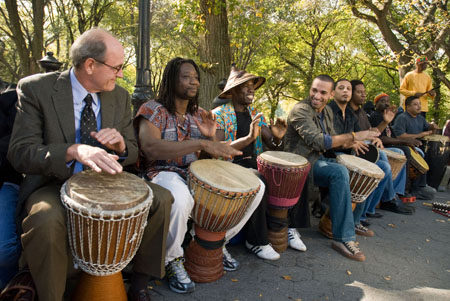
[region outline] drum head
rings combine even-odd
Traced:
[[[429,169],[429,167],[427,163],[423,157],[413,149],[410,147],[409,146],[411,157],[411,164],[415,166],[416,168],[420,170],[422,174],[426,173]]]
[[[337,156],[337,162],[345,166],[350,170],[373,178],[380,179],[384,178],[384,173],[381,168],[380,168],[375,164],[364,159],[352,155],[342,154]]]
[[[216,188],[231,192],[250,192],[258,189],[260,183],[258,177],[249,169],[245,168],[233,163],[221,160],[209,159],[198,160],[191,163],[189,168],[191,173],[199,180],[204,183]]]
[[[405,156],[400,153],[395,152],[391,150],[385,149],[381,150],[384,151],[389,159],[390,158],[391,158],[398,161],[402,161],[406,162],[407,160],[406,156]]]
[[[86,170],[72,176],[66,183],[66,193],[72,200],[77,202],[88,208],[90,207],[102,210],[124,210],[134,207],[147,199],[149,194],[149,188],[144,180],[130,173],[124,172],[115,175],[111,175],[106,173],[98,173],[92,170]]]
[[[433,135],[424,136],[422,139],[426,141],[437,141],[442,143],[443,144],[450,142],[450,138],[446,136],[442,135],[433,134]]]
[[[270,163],[270,164],[279,166],[284,167],[297,167],[304,166],[308,164],[308,160],[302,156],[292,153],[288,152],[276,151],[267,151],[260,154],[259,157],[265,161]]]
[[[371,162],[374,163],[375,163],[378,161],[379,157],[379,153],[378,148],[371,144],[368,144],[368,146],[369,150],[364,153],[361,153],[357,155],[356,154],[352,149],[352,155],[353,155]]]

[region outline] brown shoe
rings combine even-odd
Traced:
[[[358,235],[369,237],[373,237],[374,235],[374,231],[371,230],[361,224],[357,224],[356,226],[355,224],[355,233]]]
[[[326,237],[330,239],[334,238],[333,237],[332,230],[332,225],[330,217],[326,214],[324,214],[320,220],[318,228],[320,233]]]
[[[366,259],[364,254],[359,248],[354,241],[345,242],[341,242],[333,241],[332,244],[332,248],[339,252],[340,253],[344,256],[350,259],[358,261],[365,261],[365,258]]]

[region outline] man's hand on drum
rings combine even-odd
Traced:
[[[275,120],[275,124],[274,125],[272,118],[270,121],[270,127],[272,135],[279,140],[281,140],[284,136],[286,134],[287,128],[287,124],[286,120],[280,119],[282,118],[278,118]]]
[[[372,140],[380,135],[380,133],[377,128],[372,128],[369,130],[355,132],[355,140],[357,141]]]
[[[381,149],[384,149],[383,143],[382,143],[381,139],[377,138],[373,138],[375,139],[371,139],[373,140],[371,141],[373,145]]]
[[[243,155],[241,151],[237,150],[230,145],[231,141],[226,142],[224,141],[216,141],[202,140],[202,150],[206,152],[212,156],[212,157],[217,158],[221,157],[225,159],[231,159],[235,156],[239,155]]]
[[[367,150],[368,152],[369,148],[367,144],[362,141],[354,141],[351,147],[357,155],[364,154]]]
[[[252,141],[256,140],[256,138],[260,135],[261,129],[260,123],[262,115],[264,114],[260,113],[253,118],[251,124],[250,123],[250,128],[248,136],[251,140]]]
[[[204,137],[213,138],[215,137],[217,125],[216,122],[216,118],[215,114],[211,113],[213,112],[211,111],[207,112],[202,112],[201,115],[202,120],[201,124],[195,117],[194,120],[201,133]]]
[[[120,155],[121,154],[125,153],[126,147],[126,145],[123,137],[120,132],[113,128],[104,128],[106,129],[102,129],[98,132],[91,132],[90,135],[100,143],[109,149],[114,151],[115,153]]]
[[[70,146],[67,150],[66,155],[66,162],[71,162],[69,161],[75,160],[86,166],[91,168],[98,173],[103,171],[112,174],[114,174],[122,172],[122,166],[116,161],[120,158],[116,155],[110,154],[101,148],[83,144],[75,144]]]
[[[422,138],[426,136],[430,135],[434,132],[431,130],[427,130],[429,131],[425,131],[418,134],[417,135],[418,138]]]
[[[408,146],[414,148],[414,147],[418,147],[422,145],[422,142],[420,140],[412,138],[399,138]]]

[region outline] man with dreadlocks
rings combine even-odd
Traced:
[[[216,122],[213,114],[204,110],[198,106],[198,92],[200,85],[199,70],[195,62],[189,59],[175,58],[168,63],[164,71],[160,88],[156,100],[151,100],[142,105],[137,114],[135,121],[135,126],[138,132],[141,162],[148,178],[171,191],[174,197],[174,202],[172,206],[166,250],[166,270],[170,289],[178,293],[185,293],[192,292],[195,287],[185,270],[182,245],[187,229],[188,219],[194,205],[194,201],[186,183],[186,178],[189,164],[198,159],[199,153],[203,151],[214,157],[221,157],[229,159],[242,153],[226,143],[214,140],[216,129]],[[241,229],[261,200],[264,192],[264,185],[261,181],[261,188],[251,206],[240,223],[226,232],[226,241]],[[234,266],[226,261],[235,261],[224,248],[224,269],[232,271]]]

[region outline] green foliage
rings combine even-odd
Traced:
[[[236,62],[238,67],[266,78],[266,83],[257,91],[255,103],[267,117],[286,116],[293,104],[307,96],[312,77],[325,72],[335,78],[360,79],[365,83],[369,101],[382,92],[388,93],[395,104],[399,102],[399,54],[392,51],[376,25],[353,15],[349,3],[353,1],[358,9],[362,9],[365,3],[371,2],[381,6],[382,1],[266,0],[227,0],[229,34],[232,61]],[[64,67],[70,67],[69,50],[73,40],[79,36],[84,24],[96,24],[113,32],[125,46],[126,62],[123,79],[117,81],[131,93],[134,91],[138,28],[138,0],[102,1],[97,0],[83,1],[54,0],[45,2],[44,51],[53,51],[58,59],[64,63]],[[200,0],[151,0],[150,32],[151,52],[150,58],[151,82],[154,91],[158,90],[163,70],[168,61],[177,56],[192,58],[202,66],[199,57],[199,51],[205,33],[205,19],[200,10]],[[431,6],[441,2],[394,0],[387,16],[391,28],[402,44],[411,53],[424,53],[436,37],[449,23],[448,8],[437,6],[428,23],[422,17],[427,14]],[[9,20],[4,1],[0,1],[0,79],[17,82],[23,72],[11,31],[8,25]],[[20,1],[20,14],[27,40],[32,36],[32,1]],[[445,71],[450,69],[448,52],[440,50],[434,53],[431,63]],[[447,108],[450,98],[450,92],[441,84],[441,108],[438,113],[440,122],[448,117]],[[212,4],[210,13],[219,14],[223,1],[209,0]],[[448,46],[450,37],[446,37],[442,43]],[[79,15],[79,4],[83,4],[82,9],[84,14]],[[415,56],[410,56],[409,67]],[[365,7],[364,13],[371,12]]]

